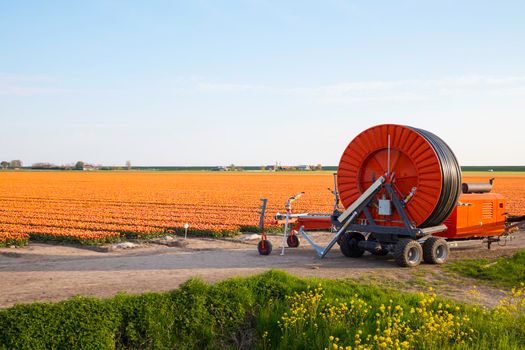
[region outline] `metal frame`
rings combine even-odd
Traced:
[[[415,227],[405,211],[403,202],[399,199],[394,190],[391,183],[385,183],[384,187],[391,198],[395,208],[402,220],[404,226],[387,226],[377,225],[369,212],[368,208],[364,208],[363,212],[369,224],[353,224],[348,227],[350,230],[365,233],[372,233],[380,235],[384,235],[384,238],[389,241],[395,241],[396,236],[409,237],[407,238],[418,239],[436,233],[444,231],[448,228],[444,225],[442,225],[426,228],[419,228]],[[394,239],[388,240],[388,236],[393,236]]]
[[[290,219],[295,218],[330,218],[337,231],[325,247],[318,245],[305,231],[302,225],[298,233],[312,246],[319,258],[323,258],[331,249],[344,233],[351,231],[362,233],[365,238],[373,234],[376,244],[373,249],[380,248],[391,250],[394,244],[401,238],[408,238],[423,242],[432,234],[444,231],[448,228],[444,225],[440,225],[426,228],[416,228],[404,208],[408,200],[401,200],[397,195],[391,182],[393,175],[389,177],[381,176],[355,201],[342,213],[338,212],[339,197],[336,189],[330,190],[334,196],[334,209],[332,215],[321,213],[312,213],[292,214],[292,203],[304,194],[304,191],[289,198],[286,204],[286,215],[277,213],[276,219],[285,219],[285,224],[280,255],[284,255],[286,241],[291,232]],[[375,195],[382,189],[385,190],[401,220],[402,226],[386,226],[378,224],[371,214],[369,208],[375,199]],[[262,231],[262,240],[267,239],[264,230],[264,214],[266,206],[266,200],[262,199],[260,226]],[[354,222],[362,213],[366,218],[360,223]],[[368,250],[372,249],[364,245],[359,249]],[[334,173],[334,186],[337,180]]]
[[[292,203],[296,200],[300,198],[304,193],[305,192],[301,192],[289,198],[286,203],[285,208],[286,209],[285,224],[282,242],[281,245],[282,250],[280,255],[282,256],[284,255],[285,245],[289,236],[289,229],[290,231],[289,222],[290,218],[297,217],[299,217],[292,214]]]
[[[348,231],[353,231],[362,233],[365,237],[372,234],[379,244],[390,247],[401,238],[409,238],[420,241],[423,241],[434,233],[445,231],[447,227],[442,225],[425,228],[419,228],[415,227],[404,209],[404,202],[399,199],[395,192],[391,183],[386,183],[385,177],[381,176],[347,209],[333,221],[338,230],[326,247],[322,247],[315,243],[311,237],[304,231],[304,227],[300,228],[299,232],[314,249],[319,258],[323,258],[344,233]],[[404,226],[386,226],[378,225],[370,213],[368,207],[374,199],[374,197],[383,187],[390,197],[395,208],[402,220]],[[365,215],[366,223],[360,224],[354,223],[355,219],[362,213]]]
[[[342,225],[329,243],[324,248],[315,243],[311,237],[304,231],[304,227],[300,228],[299,232],[312,246],[320,258],[323,258],[327,254],[343,233],[347,231],[347,229],[369,203],[373,200],[374,196],[381,188],[385,182],[385,178],[382,176],[374,182],[355,202],[338,217],[338,220]]]
[[[267,204],[268,199],[264,198],[261,198],[261,204],[259,208],[261,209],[260,214],[259,224],[259,228],[261,233],[261,245],[264,250],[265,248],[265,240],[267,240],[267,234],[266,236],[264,221]]]
[[[334,186],[333,189],[329,188],[328,189],[334,197],[333,214],[321,213],[304,213],[292,214],[292,203],[303,195],[304,195],[304,192],[301,192],[293,196],[288,199],[285,206],[286,214],[282,214],[278,213],[275,215],[275,219],[280,220],[285,220],[285,224],[284,229],[282,242],[280,247],[282,248],[280,255],[283,256],[284,254],[287,242],[287,238],[292,235],[296,235],[292,231],[290,223],[290,219],[298,218],[309,219],[332,219],[334,214],[339,214],[339,206],[340,200],[339,195],[337,189],[337,173],[333,173],[333,182]]]

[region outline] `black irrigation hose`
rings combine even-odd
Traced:
[[[441,225],[445,219],[447,219],[455,207],[461,192],[461,171],[456,157],[448,145],[437,136],[430,132],[421,129],[411,128],[427,140],[431,145],[438,156],[442,175],[442,190],[437,205],[432,213],[420,226],[421,228]]]

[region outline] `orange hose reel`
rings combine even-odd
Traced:
[[[338,167],[337,182],[341,201],[346,209],[379,177],[388,173],[394,189],[400,199],[407,198],[411,199],[405,204],[405,210],[415,227],[426,227],[440,224],[453,210],[459,195],[459,187],[461,175],[457,161],[449,147],[438,137],[426,131],[405,126],[392,124],[385,124],[372,127],[362,132],[352,140],[343,153]],[[403,226],[402,220],[396,211],[387,217],[378,214],[377,207],[372,206],[369,210],[377,224],[389,226]],[[377,200],[387,195],[383,189],[377,195]]]

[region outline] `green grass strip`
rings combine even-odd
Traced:
[[[498,285],[506,287],[515,287],[525,282],[525,251],[519,251],[510,257],[503,257],[495,259],[480,259],[464,260],[451,263],[444,265],[444,267],[461,275],[478,279],[491,282]]]
[[[459,304],[439,298],[430,289],[418,294],[400,292],[368,285],[363,285],[351,280],[301,279],[279,271],[270,271],[262,274],[246,278],[233,278],[211,285],[193,278],[174,291],[136,295],[121,294],[109,299],[79,297],[56,303],[38,303],[19,305],[0,311],[0,349],[325,349],[465,349],[525,349],[525,299],[521,288],[500,307],[491,310]]]

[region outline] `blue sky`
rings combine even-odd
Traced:
[[[121,164],[130,159],[134,165],[172,165],[261,164],[279,162],[290,164],[318,163],[336,165],[344,148],[361,130],[380,123],[406,124],[430,130],[443,138],[450,145],[463,165],[525,165],[525,1],[216,1],[0,1],[0,159],[21,159],[27,164],[44,161],[60,164],[81,160],[104,164]]]

